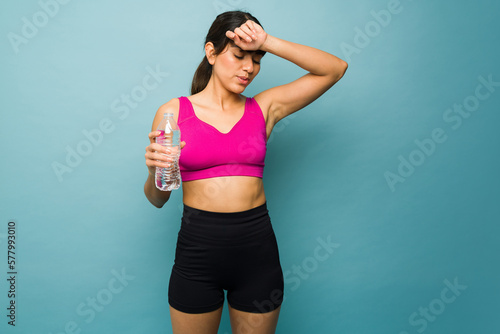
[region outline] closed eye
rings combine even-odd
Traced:
[[[241,59],[240,60],[244,58],[244,56],[239,56],[235,54],[234,55],[237,59]],[[255,64],[260,64],[260,61],[259,61],[252,59]]]

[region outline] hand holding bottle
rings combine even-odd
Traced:
[[[149,175],[155,176],[156,167],[161,168],[168,168],[173,161],[170,157],[171,153],[177,153],[172,151],[171,152],[171,148],[167,148],[157,143],[156,142],[156,138],[162,133],[159,131],[154,131],[149,133],[148,137],[149,137],[151,143],[146,148],[146,152],[145,156],[146,164],[149,170]],[[181,150],[186,144],[186,141],[182,141],[180,146]]]

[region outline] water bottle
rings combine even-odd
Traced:
[[[180,155],[180,130],[173,117],[173,113],[164,113],[164,117],[160,123],[157,130],[162,133],[156,138],[156,143],[157,143],[171,150],[170,156],[173,161],[168,168],[156,167],[155,182],[157,188],[162,191],[169,191],[177,189],[180,187],[181,181],[179,166],[178,162]]]

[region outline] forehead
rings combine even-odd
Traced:
[[[229,46],[229,48],[234,49],[240,52],[249,54],[258,56],[262,56],[263,54],[256,51],[246,51],[242,49],[233,43],[230,43]]]

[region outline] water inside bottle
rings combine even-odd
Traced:
[[[178,160],[180,156],[180,130],[173,130],[168,128],[164,130],[160,130],[160,135],[156,138],[156,142],[165,147],[170,148],[171,166],[164,168],[156,168],[155,182],[157,188],[163,191],[171,191],[179,188],[181,183],[180,172],[178,164]]]

